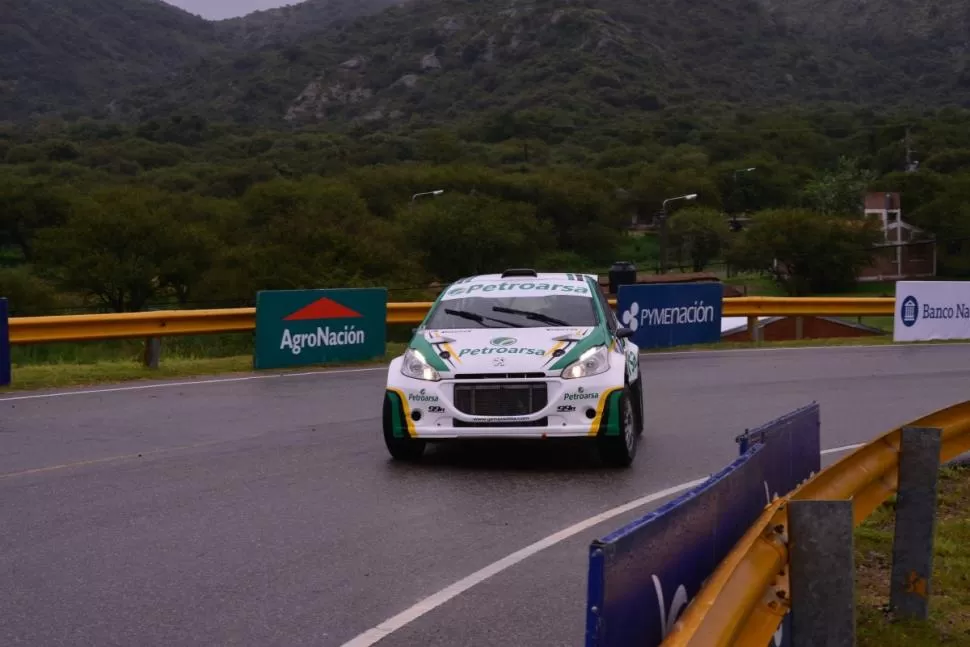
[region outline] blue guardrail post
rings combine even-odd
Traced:
[[[0,386],[8,386],[11,382],[11,362],[9,332],[8,305],[7,299],[0,297]]]

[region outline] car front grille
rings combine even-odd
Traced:
[[[520,416],[533,414],[545,407],[548,401],[546,382],[500,383],[456,384],[454,388],[454,406],[460,411],[468,415],[487,416]]]
[[[537,427],[548,427],[548,418],[544,417],[534,421],[506,422],[496,422],[492,421],[486,422],[467,422],[457,419],[453,420],[454,428],[514,428]]]

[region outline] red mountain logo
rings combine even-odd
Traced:
[[[361,318],[361,314],[326,297],[323,297],[294,312],[283,319],[285,321],[317,320],[326,319]]]

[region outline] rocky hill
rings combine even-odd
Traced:
[[[255,12],[242,17],[217,22],[216,27],[221,41],[235,49],[257,49],[271,44],[292,42],[331,26],[340,27],[357,17],[371,15],[391,6],[403,4],[409,0],[307,0],[302,3],[269,10]]]
[[[167,83],[172,73],[194,62],[217,46],[215,25],[158,0],[0,0],[0,120],[21,118],[35,112],[60,111],[77,114],[94,110],[111,113],[115,100],[125,97],[130,88],[138,85]]]
[[[488,112],[498,115],[523,108],[550,109],[595,118],[697,104],[760,106],[789,103],[836,102],[882,107],[970,102],[969,4],[961,0],[711,0],[688,4],[667,0],[503,0],[495,3],[472,0],[323,0],[210,24],[150,0],[28,0],[0,0],[15,9],[14,32],[0,34],[0,51],[11,52],[24,42],[30,47],[15,60],[0,58],[0,78],[20,109],[0,108],[0,119],[23,115],[25,106],[59,108],[81,104],[70,97],[83,96],[87,105],[110,106],[127,117],[143,118],[190,112],[265,124],[432,123]],[[123,17],[104,18],[108,4],[124,5]],[[79,70],[76,76],[57,75],[67,65]],[[55,28],[40,26],[56,14]]]

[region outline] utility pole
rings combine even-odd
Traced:
[[[905,138],[906,157],[905,172],[911,172],[915,171],[918,164],[918,162],[914,164],[912,157],[913,151],[911,145],[910,130],[910,126],[906,125]]]

